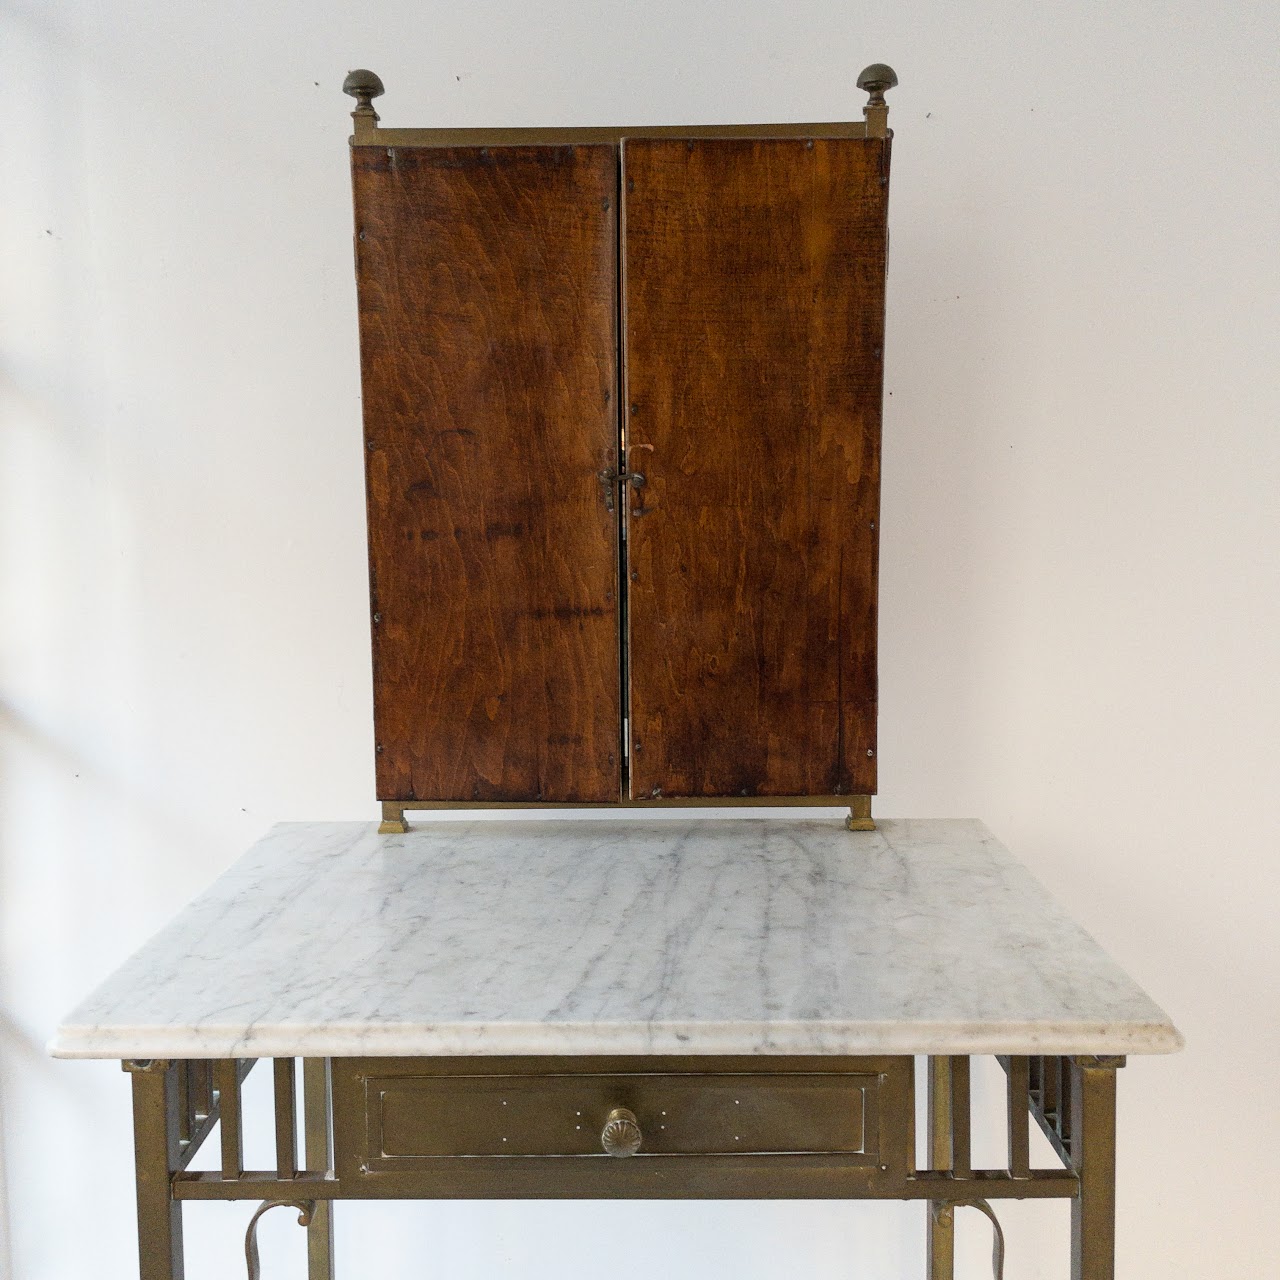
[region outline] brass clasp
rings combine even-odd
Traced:
[[[611,512],[616,510],[614,490],[614,486],[618,484],[630,484],[633,488],[640,489],[646,484],[646,477],[641,473],[632,471],[621,473],[610,467],[598,472],[598,478],[604,492],[604,497],[607,510]]]

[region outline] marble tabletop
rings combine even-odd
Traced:
[[[423,822],[407,835],[379,836],[371,823],[279,824],[68,1016],[49,1048],[57,1056],[120,1058],[511,1054],[1126,1054],[1172,1052],[1183,1042],[1166,1014],[1122,971],[979,822],[967,820],[882,821],[876,833],[849,833],[838,820],[646,818],[640,821],[590,820]]]

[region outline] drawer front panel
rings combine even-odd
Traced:
[[[639,1154],[841,1153],[866,1156],[867,1112],[875,1106],[876,1076],[793,1073],[774,1075],[711,1074],[699,1075],[641,1074],[387,1078],[371,1077],[366,1082],[369,1166],[415,1159],[483,1155],[499,1157],[603,1155],[601,1133],[611,1110],[620,1106],[634,1112],[643,1136]]]
[[[345,1059],[333,1061],[335,1169],[347,1195],[438,1198],[533,1197],[802,1197],[893,1194],[909,1170],[913,1112],[910,1058],[646,1058]],[[601,1134],[611,1112],[621,1107],[633,1113],[642,1135],[640,1150],[627,1159],[605,1153]]]

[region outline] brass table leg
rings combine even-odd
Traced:
[[[178,1065],[164,1060],[126,1061],[123,1068],[131,1074],[133,1099],[137,1209],[140,1261],[140,1280],[183,1280],[184,1272],[181,1203],[171,1198],[170,1179],[177,1166],[179,1151]]]
[[[1116,1068],[1124,1064],[1124,1058],[1077,1057],[1070,1060],[1070,1111],[1072,1119],[1069,1146],[1072,1163],[1080,1180],[1079,1196],[1071,1202],[1071,1280],[1115,1280],[1115,1221]]]
[[[930,1167],[936,1170],[952,1169],[952,1062],[948,1056],[928,1058],[928,1138]],[[928,1280],[954,1280],[954,1215],[952,1205],[941,1200],[928,1203],[927,1233]]]
[[[303,1070],[305,1130],[305,1167],[310,1171],[330,1171],[332,1167],[331,1146],[330,1067],[328,1058],[304,1059]],[[332,1201],[319,1200],[315,1204],[307,1230],[308,1280],[333,1280],[333,1250]]]

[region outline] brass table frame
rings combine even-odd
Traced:
[[[877,1176],[851,1186],[832,1156],[825,1181],[806,1182],[805,1198],[922,1200],[928,1203],[927,1272],[929,1280],[951,1280],[954,1274],[954,1208],[972,1204],[993,1218],[989,1201],[1046,1197],[1071,1200],[1071,1280],[1114,1280],[1116,1077],[1123,1056],[1000,1056],[1007,1077],[1008,1157],[1005,1169],[974,1169],[971,1157],[970,1057],[935,1056],[927,1059],[928,1131],[926,1168],[917,1168],[915,1145],[915,1069],[903,1071],[904,1093],[888,1111],[889,1150]],[[305,1122],[303,1160],[299,1163],[296,1124],[297,1059],[273,1059],[276,1169],[259,1171],[243,1168],[241,1085],[254,1060],[124,1061],[132,1077],[141,1280],[183,1280],[182,1208],[186,1201],[241,1200],[262,1202],[248,1227],[246,1253],[250,1278],[257,1276],[256,1222],[269,1207],[296,1207],[307,1233],[309,1280],[334,1280],[332,1202],[345,1199],[404,1198],[345,1183],[334,1171],[332,1061],[325,1058],[302,1059]],[[1031,1168],[1028,1121],[1034,1117],[1061,1163],[1060,1168]],[[188,1164],[216,1126],[220,1126],[221,1162],[216,1172],[189,1172]],[[484,1198],[510,1198],[498,1175]],[[739,1196],[759,1196],[758,1176],[738,1192]],[[663,1192],[668,1198],[697,1196],[677,1186]],[[689,1059],[698,1071],[712,1068],[714,1058]],[[573,1060],[547,1058],[547,1073]],[[1004,1247],[997,1222],[997,1276]],[[688,1156],[691,1175],[706,1157]],[[784,1188],[772,1199],[796,1196]],[[735,1197],[731,1183],[720,1198]]]

